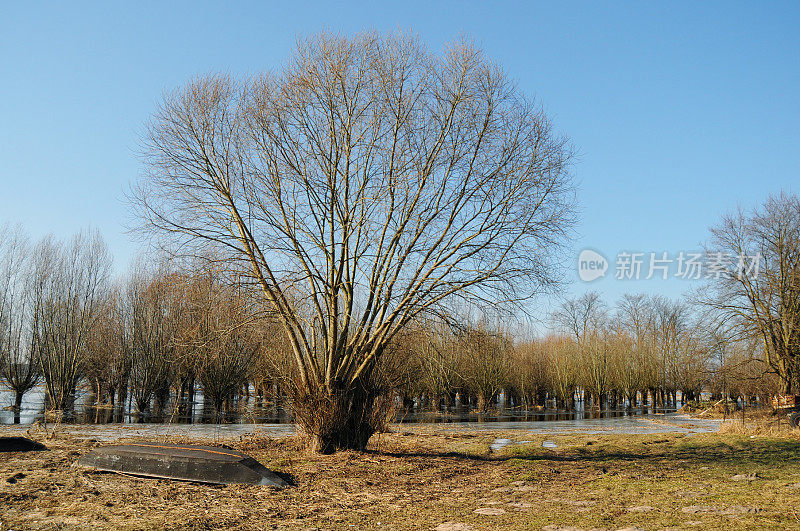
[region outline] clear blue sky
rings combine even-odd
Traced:
[[[574,251],[591,246],[613,260],[620,249],[667,252],[696,249],[725,210],[754,204],[780,189],[797,191],[800,161],[800,3],[665,2],[563,3],[394,2],[378,8],[371,3],[237,2],[154,2],[40,3],[8,1],[0,6],[0,222],[22,223],[35,238],[52,231],[62,237],[89,225],[101,229],[114,253],[117,272],[125,271],[138,246],[123,232],[128,216],[122,193],[142,169],[136,155],[139,133],[163,92],[196,75],[221,70],[239,74],[279,68],[300,34],[326,29],[345,31],[414,29],[434,50],[463,32],[478,41],[490,56],[502,62],[524,91],[537,96],[562,132],[570,136],[581,153],[573,172],[580,183],[581,219]],[[692,284],[683,280],[624,282],[608,278],[589,285],[576,281],[568,292],[598,289],[612,300],[625,291],[648,291],[676,295]]]

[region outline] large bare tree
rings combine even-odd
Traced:
[[[716,312],[721,329],[729,331],[731,339],[759,338],[763,344],[764,360],[783,382],[782,392],[786,394],[800,390],[800,199],[796,195],[781,193],[767,199],[761,206],[750,211],[742,209],[725,216],[721,222],[711,230],[712,234],[708,249],[711,256],[726,255],[732,260],[723,274],[713,276],[708,287],[701,295],[701,300]]]
[[[182,252],[203,254],[209,243],[250,276],[277,313],[292,347],[296,373],[295,412],[317,451],[364,447],[374,429],[370,414],[375,397],[370,375],[391,339],[416,317],[456,298],[474,305],[523,301],[555,281],[555,262],[573,216],[573,190],[568,171],[572,151],[567,140],[556,133],[541,108],[523,94],[498,65],[466,41],[457,41],[435,55],[411,37],[363,33],[351,38],[323,33],[300,41],[294,55],[281,71],[238,80],[226,75],[203,76],[168,94],[150,124],[146,152],[148,172],[132,194],[148,227],[182,238]]]

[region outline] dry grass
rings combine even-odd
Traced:
[[[742,409],[735,409],[730,405],[726,410],[725,405],[718,402],[711,402],[707,401],[700,404],[685,404],[677,413],[685,413],[699,418],[710,419],[742,419]],[[747,406],[744,411],[745,420],[758,420],[762,419],[775,418],[775,410],[768,406],[763,406],[755,407]]]
[[[800,439],[800,431],[792,427],[786,417],[770,416],[747,418],[746,420],[736,419],[729,419],[721,424],[719,430],[719,434],[730,434],[775,437],[782,437],[794,439]]]
[[[548,525],[614,529],[634,525],[647,529],[670,527],[711,529],[800,527],[796,508],[800,503],[800,440],[794,435],[757,436],[735,434],[681,435],[562,435],[546,437],[559,445],[556,449],[542,448],[544,437],[520,431],[488,432],[451,432],[431,427],[373,437],[369,452],[342,452],[328,456],[306,454],[297,438],[268,439],[257,434],[225,443],[251,454],[268,467],[292,475],[297,486],[282,490],[249,486],[217,486],[130,477],[92,471],[72,464],[96,442],[68,437],[47,441],[50,452],[0,454],[0,529],[68,528],[189,529],[226,527],[248,529],[434,529],[447,522],[463,523],[477,529],[538,529]],[[497,436],[530,443],[513,444],[498,452],[489,452],[489,445]],[[474,513],[478,508],[500,509],[495,516]]]
[[[787,417],[787,411],[777,411],[770,407],[747,408],[743,411],[725,411],[721,404],[706,404],[694,407],[687,405],[680,411],[693,417],[707,419],[711,418],[724,420],[719,429],[720,434],[752,435],[757,436],[782,437],[796,438],[800,437],[800,431],[792,427]]]

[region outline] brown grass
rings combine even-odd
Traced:
[[[787,434],[753,437],[738,434],[678,435],[558,435],[545,437],[559,445],[556,449],[541,448],[544,437],[520,431],[487,432],[447,431],[432,426],[374,437],[367,452],[343,452],[326,456],[305,453],[298,438],[268,438],[255,434],[225,443],[248,453],[268,467],[292,475],[297,486],[282,490],[249,486],[217,486],[139,478],[92,471],[74,466],[76,459],[98,443],[66,436],[46,441],[50,452],[0,454],[0,529],[72,528],[177,529],[232,528],[249,529],[431,529],[448,522],[462,523],[477,529],[538,529],[548,525],[614,529],[634,525],[647,529],[669,527],[715,529],[800,527],[800,439]],[[489,445],[497,437],[531,442],[512,445],[498,452],[489,452]],[[474,513],[479,508],[503,509],[503,513],[495,516]],[[736,475],[749,475],[744,481],[731,479]],[[172,437],[173,442],[193,442]]]
[[[705,402],[699,405],[691,404],[684,405],[678,412],[689,414],[698,418],[711,419],[742,419],[742,409],[736,410],[729,406],[727,411],[722,403],[718,403]],[[775,418],[775,410],[768,406],[751,407],[747,406],[744,411],[745,420],[755,420],[760,419]]]
[[[800,431],[790,425],[789,421],[785,417],[769,416],[749,418],[743,421],[740,419],[728,419],[720,425],[719,434],[729,434],[759,436],[776,437],[782,437],[794,439],[800,439]]]

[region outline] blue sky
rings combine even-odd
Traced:
[[[128,215],[122,192],[142,169],[136,154],[140,132],[163,92],[207,71],[247,73],[280,68],[299,35],[324,29],[345,31],[413,29],[434,50],[463,33],[472,37],[518,81],[521,89],[537,97],[561,131],[571,137],[580,154],[573,173],[580,184],[581,219],[573,252],[592,247],[613,261],[620,250],[670,252],[697,249],[721,214],[739,205],[752,206],[778,190],[797,191],[800,153],[800,3],[669,2],[561,3],[396,2],[378,7],[372,3],[238,2],[153,2],[55,3],[5,2],[0,5],[0,165],[0,222],[22,223],[35,238],[50,232],[63,237],[87,226],[100,228],[112,248],[118,273],[125,272],[138,247],[125,232]],[[693,285],[681,280],[618,281],[608,277],[590,284],[580,283],[575,272],[567,294],[596,288],[612,301],[625,291],[647,291],[676,296]]]

